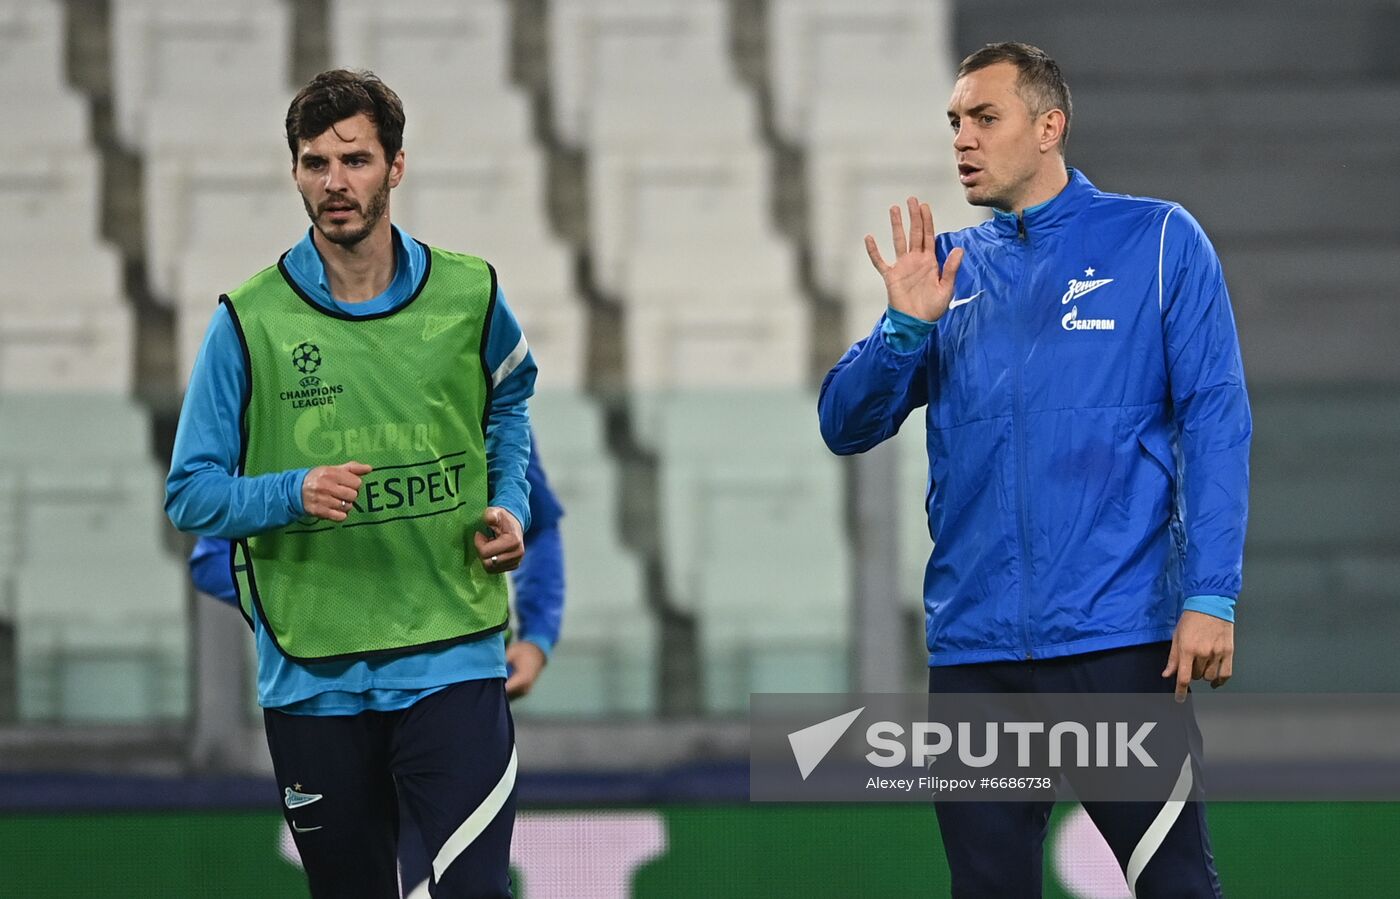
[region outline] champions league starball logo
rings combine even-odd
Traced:
[[[306,342],[302,342],[292,352],[292,361],[295,368],[304,375],[309,375],[318,370],[322,363],[322,355],[317,345]]]

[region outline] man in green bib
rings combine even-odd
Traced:
[[[180,530],[233,540],[232,566],[242,608],[256,636],[259,692],[280,797],[315,896],[398,896],[395,845],[399,794],[424,837],[435,896],[510,896],[509,847],[515,808],[516,754],[505,690],[506,572],[520,564],[528,524],[529,399],[536,366],[491,266],[481,259],[425,246],[390,223],[390,193],[405,175],[402,103],[371,73],[336,70],[319,74],[294,98],[285,121],[294,181],[313,226],[281,258],[220,299],[186,390],[167,489],[167,512]]]

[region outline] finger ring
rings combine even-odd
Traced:
[[[342,499],[340,502],[340,511],[346,511],[348,507],[346,501]]]
[[[498,560],[498,555],[492,555],[489,561],[493,565],[497,564]]]

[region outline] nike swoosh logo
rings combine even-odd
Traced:
[[[305,833],[319,830],[323,828],[323,826],[307,827],[300,827],[294,820],[291,826],[297,833]]]
[[[323,794],[306,794],[295,791],[291,788],[286,788],[284,794],[284,801],[286,806],[289,810],[298,808],[316,802],[323,798]]]
[[[967,297],[955,299],[950,302],[948,307],[950,310],[959,306],[970,303],[980,297],[984,291],[979,291],[976,293]]]

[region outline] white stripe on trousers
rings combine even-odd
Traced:
[[[1125,873],[1127,885],[1131,895],[1135,898],[1137,880],[1163,842],[1180,815],[1193,784],[1191,758],[1188,753],[1169,797],[1132,852]]]
[[[515,787],[518,764],[516,749],[513,745],[508,765],[500,780],[482,802],[445,842],[432,864],[435,881],[441,881],[444,873],[456,858],[472,843],[500,812]]]

